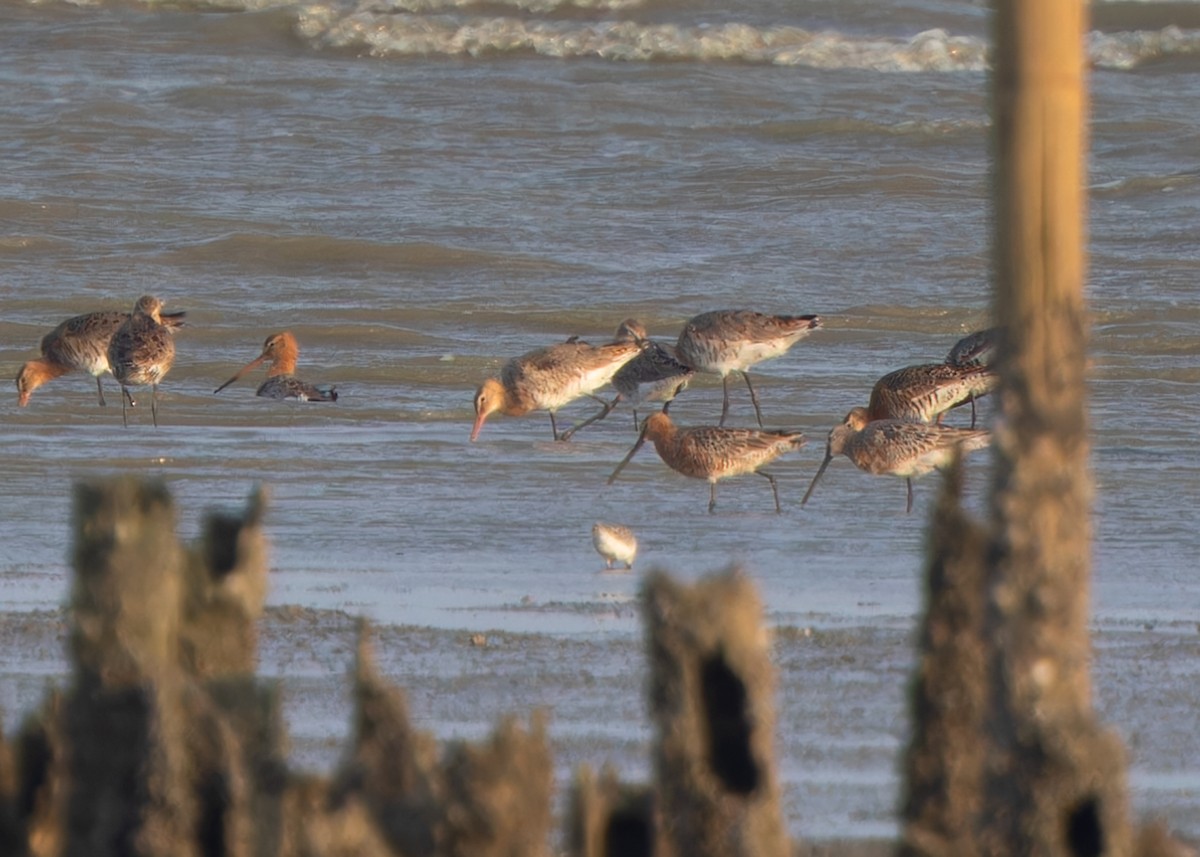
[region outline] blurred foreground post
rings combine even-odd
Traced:
[[[1000,352],[1000,413],[995,432],[995,468],[990,526],[985,530],[962,513],[957,504],[957,467],[951,472],[931,529],[928,603],[914,693],[914,736],[908,752],[903,855],[1094,857],[1133,853],[1121,742],[1097,723],[1091,707],[1089,620],[1090,610],[1091,489],[1085,395],[1087,319],[1085,305],[1086,104],[1083,0],[996,0],[993,75],[995,320],[1005,333]]]
[[[658,572],[649,574],[643,588],[651,674],[649,695],[651,712],[657,734],[653,757],[663,839],[661,852],[686,857],[784,857],[792,852],[782,818],[774,759],[774,677],[757,593],[748,579],[736,572],[705,579],[687,587]]]
[[[1089,474],[1085,390],[1087,316],[1084,308],[1086,171],[1085,3],[1081,0],[998,0],[995,7],[995,64],[993,79],[996,320],[1007,333],[1001,352],[1001,416],[995,432],[996,461],[986,634],[994,644],[989,725],[994,743],[987,773],[983,854],[1123,855],[1132,849],[1125,783],[1125,760],[1120,742],[1096,723],[1091,705],[1089,620],[1092,486]]]

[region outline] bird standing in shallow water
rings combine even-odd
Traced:
[[[606,568],[612,569],[615,562],[623,563],[626,569],[631,569],[638,550],[637,540],[632,531],[625,526],[601,522],[596,522],[592,529],[593,544],[598,553],[606,560]]]
[[[257,389],[256,396],[274,399],[295,399],[301,401],[328,402],[337,401],[338,395],[335,387],[313,385],[302,381],[294,376],[299,351],[296,339],[289,330],[266,337],[261,355],[249,362],[232,377],[214,391],[215,395],[266,360],[271,362],[266,379]]]
[[[112,373],[121,386],[123,424],[127,426],[126,401],[131,407],[135,404],[128,390],[131,386],[151,386],[151,410],[154,424],[157,428],[157,386],[173,365],[175,346],[169,329],[163,322],[161,312],[164,303],[156,297],[147,295],[138,299],[129,317],[112,336],[107,353]]]
[[[43,337],[40,343],[41,357],[23,364],[15,379],[18,392],[18,407],[26,407],[32,393],[44,383],[74,371],[85,371],[96,379],[99,405],[106,406],[100,376],[109,371],[108,347],[114,334],[131,315],[125,311],[98,311],[75,316],[62,322]],[[161,315],[163,323],[171,330],[183,326],[184,312]]]
[[[623,365],[640,353],[642,344],[634,342],[621,342],[592,346],[573,338],[568,342],[537,349],[505,362],[499,376],[487,379],[477,390],[474,403],[475,419],[470,440],[476,440],[488,416],[497,412],[512,416],[520,416],[536,410],[549,411],[554,440],[568,440],[579,428],[605,416],[615,406],[593,395],[594,391],[604,386]],[[578,427],[559,434],[554,413],[564,405],[583,396],[594,398],[604,406],[601,412]]]
[[[681,332],[676,347],[676,356],[683,363],[699,371],[719,375],[723,382],[723,406],[719,426],[724,425],[729,409],[728,377],[731,372],[740,371],[747,384],[760,429],[763,425],[759,403],[747,370],[757,363],[782,355],[801,339],[822,326],[822,320],[816,315],[790,316],[773,316],[747,310],[720,310],[700,314],[688,321]]]
[[[972,403],[972,422],[971,429],[975,427],[974,401],[994,390],[998,382],[998,376],[987,367],[971,365],[961,366],[939,363],[909,366],[887,374],[878,380],[873,387],[868,406],[868,420],[896,419],[928,423],[936,421],[940,425],[945,412],[964,404]]]
[[[889,419],[870,421],[866,408],[856,407],[849,412],[842,423],[829,432],[826,455],[800,505],[806,504],[834,455],[844,454],[860,469],[873,475],[892,475],[905,478],[907,485],[907,512],[911,512],[913,500],[912,479],[946,466],[959,454],[964,454],[988,445],[991,439],[990,432],[982,430],[960,429],[909,421]]]
[[[620,368],[612,378],[612,385],[619,395],[613,406],[622,400],[629,401],[633,409],[635,428],[639,425],[636,408],[639,404],[651,402],[663,402],[664,413],[675,397],[686,388],[696,371],[678,361],[673,348],[648,339],[644,325],[632,318],[623,321],[617,330],[613,342],[636,342],[642,345],[641,352]]]
[[[760,468],[785,453],[804,445],[806,438],[799,432],[761,430],[709,426],[686,428],[675,427],[667,413],[657,412],[648,417],[637,442],[608,479],[610,485],[647,439],[652,441],[659,456],[669,467],[686,476],[707,480],[710,484],[709,512],[713,513],[716,503],[716,484],[720,479],[755,472],[770,481],[777,513],[782,513],[775,478]]]

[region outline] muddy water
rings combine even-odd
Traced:
[[[7,611],[48,610],[65,599],[71,483],[94,474],[159,474],[172,485],[184,534],[194,533],[203,508],[239,504],[256,482],[272,487],[273,603],[343,610],[450,640],[463,629],[517,634],[511,668],[537,682],[537,651],[586,652],[599,694],[558,693],[558,737],[586,756],[577,734],[616,734],[597,744],[634,773],[642,771],[637,669],[636,575],[601,575],[588,532],[597,518],[632,524],[643,542],[639,566],[662,565],[688,577],[739,562],[760,582],[772,624],[832,633],[828,660],[803,661],[780,691],[792,715],[783,758],[798,832],[887,833],[895,797],[894,761],[904,728],[905,639],[918,606],[922,525],[937,483],[919,483],[914,515],[905,516],[903,483],[870,478],[839,461],[803,511],[797,504],[822,455],[823,435],[885,371],[940,358],[960,334],[988,323],[985,10],[971,2],[658,4],[616,1],[582,4],[287,4],[5,3],[0,10],[0,222],[0,364],[11,378],[48,328],[75,312],[127,306],[146,291],[189,313],[154,431],[142,400],[124,430],[110,380],[108,409],[98,408],[90,378],[65,377],[36,392],[28,409],[1,404],[0,596]],[[1095,619],[1103,666],[1107,643],[1156,664],[1138,701],[1122,696],[1129,680],[1116,666],[1097,683],[1099,697],[1132,740],[1136,797],[1198,836],[1199,754],[1168,753],[1174,721],[1142,700],[1174,699],[1193,667],[1185,645],[1200,613],[1196,512],[1200,311],[1197,307],[1197,24],[1178,3],[1095,5],[1089,299],[1094,313]],[[575,334],[602,340],[628,315],[669,341],[691,314],[728,305],[823,315],[827,327],[757,375],[768,423],[809,433],[810,446],[775,465],[785,514],[774,516],[767,484],[751,476],[721,485],[717,516],[706,515],[707,486],[673,474],[645,450],[610,488],[604,479],[634,439],[630,414],[621,410],[567,444],[552,444],[544,415],[488,422],[478,444],[468,444],[472,389],[507,357]],[[214,396],[211,391],[285,327],[301,340],[301,377],[339,386],[336,406],[298,406],[255,399],[250,378]],[[447,669],[481,713],[511,700],[475,668],[435,659],[411,668],[397,656],[395,671],[439,730],[458,729],[437,715]],[[295,731],[313,754],[344,720],[335,698],[296,693]],[[682,424],[712,422],[721,407],[719,385],[702,379],[672,409]],[[987,456],[978,456],[967,489],[982,510]],[[864,694],[862,721],[827,717]],[[745,389],[735,388],[734,421],[751,420]],[[277,672],[300,688],[303,662],[285,661]],[[860,641],[892,633],[888,656]],[[340,648],[323,661],[322,677],[341,670]],[[38,659],[7,677],[55,670]]]

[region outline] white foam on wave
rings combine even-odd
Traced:
[[[1147,62],[1169,57],[1200,53],[1200,30],[1183,30],[1173,25],[1158,31],[1142,31],[1107,33],[1094,32],[1089,34],[1087,50],[1090,59],[1095,67],[1112,70],[1128,70],[1136,68]]]
[[[726,61],[839,69],[861,69],[891,72],[981,70],[985,67],[986,41],[977,38],[952,36],[941,30],[928,30],[908,40],[863,39],[832,32],[815,32],[788,26],[760,28],[738,23],[691,26],[614,21],[594,22],[527,20],[510,17],[458,19],[451,16],[428,16],[360,10],[344,16],[327,6],[309,6],[301,11],[297,26],[299,34],[321,48],[364,49],[374,56],[444,55],[451,56],[480,56],[526,52],[557,58],[597,57],[614,60],[635,61],[667,60]]]

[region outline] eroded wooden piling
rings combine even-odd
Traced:
[[[688,587],[660,572],[651,572],[643,588],[651,674],[650,707],[657,735],[654,748],[655,780],[666,846],[670,853],[692,857],[784,856],[791,851],[779,804],[779,788],[774,766],[774,677],[758,595],[747,577],[735,572],[708,578]]]

